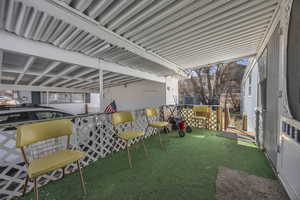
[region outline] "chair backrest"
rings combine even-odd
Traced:
[[[147,117],[153,117],[158,116],[158,113],[156,109],[154,108],[147,108],[146,110],[145,108],[145,113]]]
[[[135,121],[134,120],[131,112],[116,112],[112,114],[112,124],[115,125],[121,124],[123,123]]]
[[[62,120],[57,120],[42,122],[35,123],[22,125],[17,128],[16,135],[16,146],[18,147],[22,147],[27,146],[31,144],[49,139],[64,136],[68,136],[72,134],[72,124],[70,120],[71,119],[60,119]]]
[[[193,106],[192,111],[193,109],[194,114],[197,116],[202,116],[209,117],[209,116],[211,112],[211,108],[209,106],[205,105],[200,105],[198,106]]]

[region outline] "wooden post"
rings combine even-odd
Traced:
[[[217,109],[217,130],[221,131],[220,130],[222,129],[222,109],[220,105]]]
[[[225,117],[224,122],[225,120],[224,124],[224,128],[226,131],[229,125],[229,110],[227,106],[225,108]]]
[[[243,125],[242,129],[244,130],[242,131],[247,131],[247,115],[245,114],[243,114],[243,124],[241,125]]]

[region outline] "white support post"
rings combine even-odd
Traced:
[[[47,91],[46,94],[46,102],[48,106],[49,104],[49,91]]]
[[[0,86],[2,83],[2,72],[3,58],[3,52],[4,51],[0,50]]]
[[[104,101],[103,103],[104,99],[104,93],[103,88],[104,90],[103,83],[103,70],[100,69],[99,72],[99,100],[100,112],[103,112],[104,110]]]

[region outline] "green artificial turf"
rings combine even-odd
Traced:
[[[216,132],[202,129],[194,129],[192,133],[187,135],[183,138],[179,138],[175,132],[162,136],[165,143],[166,150],[159,149],[159,140],[158,136],[153,136],[145,141],[148,151],[148,157],[145,157],[142,145],[137,143],[132,149],[133,169],[129,169],[126,151],[115,153],[111,156],[97,161],[83,170],[87,189],[87,196],[82,195],[78,173],[68,175],[63,179],[49,184],[40,188],[40,199],[60,199],[119,200],[172,200],[176,199],[181,200],[215,200],[215,184],[217,173],[217,169],[221,166],[244,171],[251,174],[268,178],[276,179],[263,153],[258,151],[255,145],[215,136]],[[29,193],[24,199],[32,199],[33,194]]]

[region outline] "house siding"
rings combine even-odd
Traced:
[[[258,77],[259,76],[258,71],[258,67],[257,62],[249,74],[242,87],[242,109],[241,109],[243,114],[246,114],[248,118],[248,125],[247,130],[251,132],[255,132],[256,124],[256,120],[255,113],[257,106],[257,97]],[[251,86],[251,93],[250,95],[249,86]],[[251,84],[249,84],[249,80],[251,76]]]

